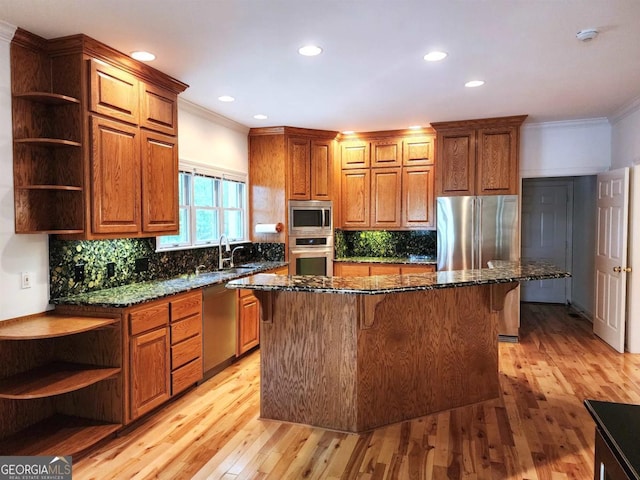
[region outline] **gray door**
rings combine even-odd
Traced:
[[[522,199],[522,261],[545,261],[550,262],[561,268],[569,268],[570,231],[570,216],[568,216],[570,193],[572,184],[570,180],[527,179],[523,182]],[[555,280],[522,282],[522,301],[550,303],[566,303],[569,299],[568,279],[557,279]]]

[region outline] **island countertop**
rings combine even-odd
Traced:
[[[292,276],[259,274],[229,282],[226,287],[268,291],[286,291],[353,294],[377,294],[461,287],[571,277],[571,273],[552,265],[539,262],[516,262],[494,261],[489,263],[492,268],[398,275],[382,275],[363,277]]]

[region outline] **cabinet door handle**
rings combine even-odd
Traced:
[[[606,480],[606,475],[605,466],[603,462],[600,462],[600,474],[599,479],[602,480]]]

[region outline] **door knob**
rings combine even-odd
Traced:
[[[631,267],[615,267],[614,266],[613,271],[617,273],[622,272],[629,273],[632,271]]]

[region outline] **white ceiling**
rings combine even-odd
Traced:
[[[0,19],[46,38],[83,33],[126,53],[144,48],[157,54],[153,66],[191,85],[182,97],[248,127],[285,125],[321,129],[366,131],[396,129],[432,122],[508,115],[529,114],[530,123],[609,116],[640,96],[640,0],[41,0],[0,0]],[[315,42],[325,50],[318,58],[301,57],[297,52],[299,45]],[[434,48],[450,53],[442,63],[426,63],[421,57]],[[601,34],[588,44],[576,40],[576,31],[593,27]],[[474,89],[464,88],[465,81],[478,78],[486,81],[485,86]],[[226,94],[237,98],[234,103],[221,103],[216,97]],[[255,113],[264,113],[270,118],[260,121],[252,118]]]

